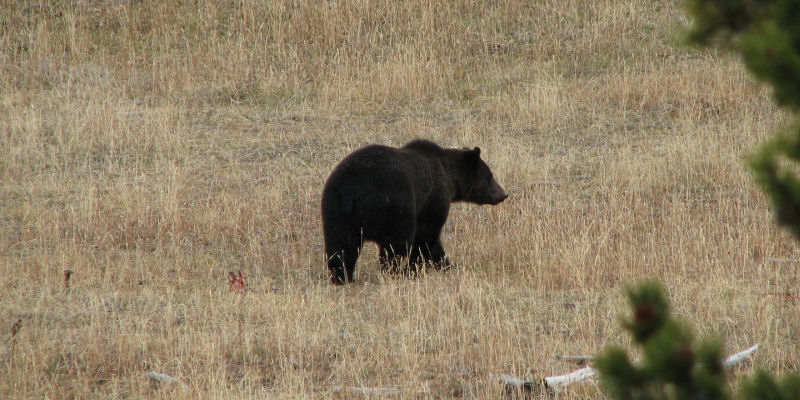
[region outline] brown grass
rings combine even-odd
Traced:
[[[398,387],[404,398],[498,398],[502,388],[488,373],[535,377],[564,373],[574,368],[554,359],[554,354],[592,354],[610,344],[628,344],[616,318],[625,311],[623,288],[650,276],[665,282],[677,314],[693,324],[699,334],[723,337],[730,352],[761,342],[754,364],[777,373],[799,368],[798,244],[786,233],[775,228],[767,205],[744,166],[742,156],[786,122],[766,90],[754,82],[733,57],[680,48],[678,29],[686,20],[677,3],[641,1],[449,2],[411,1],[229,1],[113,3],[69,0],[40,8],[7,1],[0,10],[0,271],[0,398],[334,398],[333,386]],[[380,275],[373,246],[367,246],[357,269],[357,285],[330,287],[324,267],[318,203],[323,182],[337,161],[367,142],[396,145],[422,136],[449,146],[478,146],[511,197],[498,207],[454,206],[442,239],[457,269],[410,280]],[[150,369],[182,379],[188,387],[153,388],[143,375]],[[227,273],[242,270],[250,292],[230,292]],[[578,385],[569,398],[603,397],[593,385]],[[63,270],[74,270],[66,290]],[[11,328],[20,318],[23,323],[12,339]]]

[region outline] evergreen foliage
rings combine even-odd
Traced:
[[[688,35],[689,42],[702,46],[713,46],[732,50],[740,54],[746,67],[758,78],[772,85],[777,103],[795,114],[793,123],[755,153],[749,161],[757,181],[771,198],[778,223],[789,228],[800,239],[800,176],[791,167],[800,161],[800,17],[800,0],[688,0],[687,7],[694,21]],[[635,365],[621,348],[610,348],[597,357],[596,364],[602,384],[613,399],[729,399],[734,397],[730,392],[725,369],[722,363],[723,346],[718,340],[708,339],[695,346],[691,332],[686,325],[670,317],[668,304],[662,289],[657,283],[649,282],[628,291],[629,302],[633,310],[632,318],[623,322],[624,328],[630,332],[636,344],[641,346],[643,361]],[[800,375],[790,374],[780,380],[766,372],[759,371],[751,379],[743,381],[735,397],[747,400],[763,399],[776,400],[800,399]]]
[[[641,347],[642,361],[634,365],[625,351],[617,347],[608,348],[596,358],[595,366],[599,373],[602,385],[611,398],[623,400],[666,400],[697,399],[720,400],[738,398],[745,400],[777,400],[800,399],[800,375],[790,375],[779,381],[766,372],[758,372],[753,378],[742,383],[736,397],[731,395],[727,381],[728,377],[723,366],[723,344],[717,339],[705,339],[695,345],[691,331],[685,324],[671,317],[668,302],[661,286],[654,282],[646,282],[637,288],[629,289],[627,294],[633,317],[623,320],[623,325],[631,334],[635,344]]]
[[[773,376],[763,371],[759,371],[752,379],[743,383],[741,389],[743,399],[753,400],[757,399],[772,400],[795,400],[800,398],[800,376],[796,375],[789,375],[781,381],[776,381]]]
[[[751,158],[749,162],[757,181],[772,199],[777,222],[791,230],[796,238],[800,238],[800,180],[795,172],[787,167],[787,163],[800,163],[800,121],[797,117],[800,106],[800,0],[689,0],[687,6],[694,22],[688,34],[689,42],[703,46],[714,46],[731,49],[741,55],[745,65],[757,78],[771,84],[777,103],[795,114],[794,122],[774,139],[761,147]]]
[[[796,111],[800,108],[800,22],[800,2],[793,0],[689,0],[688,9],[695,22],[689,32],[689,41],[701,45],[717,45],[721,47],[729,47],[742,55],[744,63],[758,78],[767,82],[774,88],[778,103]]]

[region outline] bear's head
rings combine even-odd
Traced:
[[[459,200],[465,201],[478,204],[487,204],[496,205],[503,201],[508,197],[508,193],[502,188],[494,178],[493,174],[489,167],[480,157],[480,148],[476,147],[471,150],[464,150],[462,154],[461,170],[463,196]]]

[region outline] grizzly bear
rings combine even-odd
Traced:
[[[440,241],[440,232],[447,218],[451,202],[463,201],[478,204],[498,204],[509,196],[496,181],[490,169],[480,157],[480,149],[445,149],[430,141],[417,139],[400,148],[377,145],[366,146],[348,155],[334,168],[323,189],[321,207],[325,250],[331,282],[336,285],[354,281],[355,265],[364,241],[374,241],[379,247],[379,258],[383,269],[413,273],[426,262],[438,267],[450,265]],[[408,260],[407,266],[401,266],[400,261],[405,256]]]

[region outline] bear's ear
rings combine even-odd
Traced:
[[[477,164],[480,159],[480,147],[476,147],[472,150],[466,150],[464,157],[465,161],[470,165],[477,165]]]

